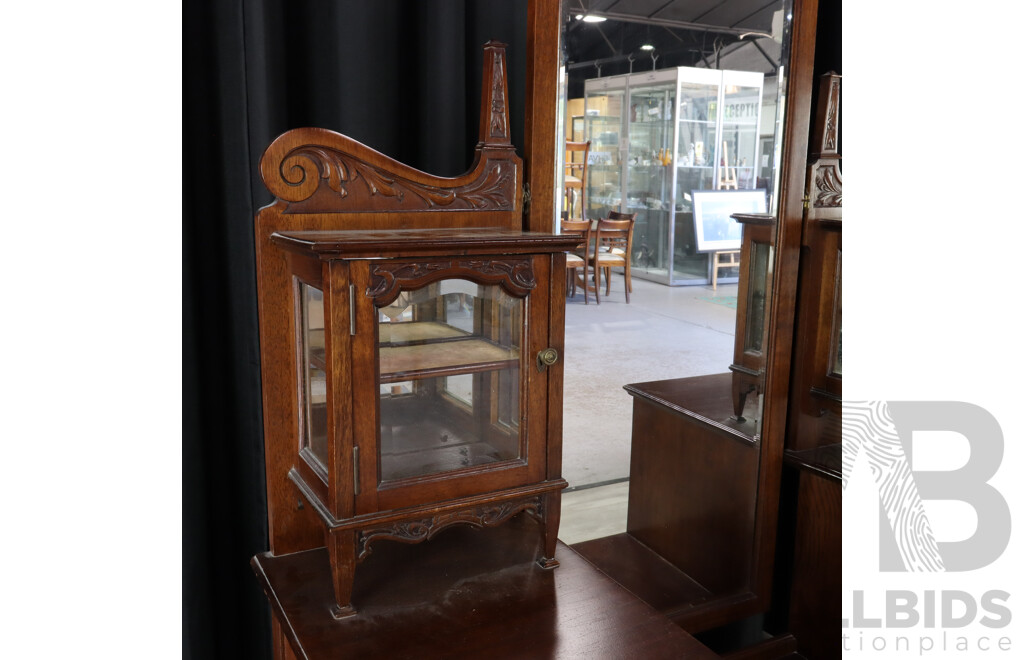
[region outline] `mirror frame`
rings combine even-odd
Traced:
[[[749,579],[746,590],[717,595],[688,610],[683,620],[676,621],[686,629],[705,630],[770,610],[779,517],[786,432],[804,208],[804,191],[810,132],[818,10],[818,0],[793,0],[785,104],[775,237],[774,272],[771,278],[771,308],[767,319],[764,396],[752,541]],[[534,202],[528,228],[551,232],[553,200],[547,196],[554,189],[553,172],[530,166],[532,153],[558,154],[554,126],[545,126],[542,135],[533,134],[528,116],[527,139],[533,150],[527,153],[526,165]],[[528,83],[535,91],[543,83],[552,108],[546,116],[554,118],[557,91],[555,81],[561,47],[558,35],[561,7],[554,11],[550,5],[562,3],[531,0],[531,7],[543,5],[549,25],[544,26],[546,42],[537,50],[536,35],[533,40],[532,60],[547,66],[542,83],[532,79]],[[528,111],[533,106],[535,126],[543,125],[544,119],[528,98]],[[542,139],[550,145],[545,152],[537,150]],[[536,216],[543,209],[542,219]]]

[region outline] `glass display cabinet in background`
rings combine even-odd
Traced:
[[[591,166],[588,217],[601,218],[610,210],[636,214],[632,271],[635,276],[671,285],[708,283],[710,279],[710,256],[697,250],[693,221],[691,191],[695,190],[752,189],[768,185],[757,177],[760,147],[760,119],[764,78],[762,73],[681,67],[657,71],[587,80],[584,87],[588,137],[595,144],[599,135],[617,135],[614,143],[607,138],[608,163],[600,168]]]
[[[588,81],[584,120],[584,141],[588,139],[591,143],[587,181],[587,217],[593,219],[608,217],[608,211],[621,210],[622,202],[623,149],[625,149],[623,119],[623,110],[626,99],[626,76],[616,76]]]

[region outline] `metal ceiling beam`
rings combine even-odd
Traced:
[[[612,20],[633,23],[670,27],[690,30],[732,35],[742,38],[748,37],[771,38],[771,33],[747,28],[738,28],[723,26],[716,26],[672,19],[652,18],[615,12],[601,11],[588,11],[589,15],[602,17]]]

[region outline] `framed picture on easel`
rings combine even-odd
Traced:
[[[766,213],[767,199],[766,191],[762,189],[753,190],[692,190],[693,211],[697,252],[717,252],[739,250],[741,245],[741,225],[730,218],[733,213]]]

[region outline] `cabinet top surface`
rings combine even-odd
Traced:
[[[732,374],[725,373],[711,375],[629,384],[623,387],[630,395],[681,415],[714,427],[742,441],[754,442],[757,436],[756,424],[752,421],[757,415],[756,397],[748,397],[744,412],[746,419],[741,422],[733,417],[731,390],[732,384]]]
[[[272,242],[285,249],[325,259],[338,258],[363,258],[447,254],[514,254],[558,252],[572,249],[579,241],[578,235],[561,235],[496,228],[422,228],[418,229],[310,231],[294,231],[273,233]]]

